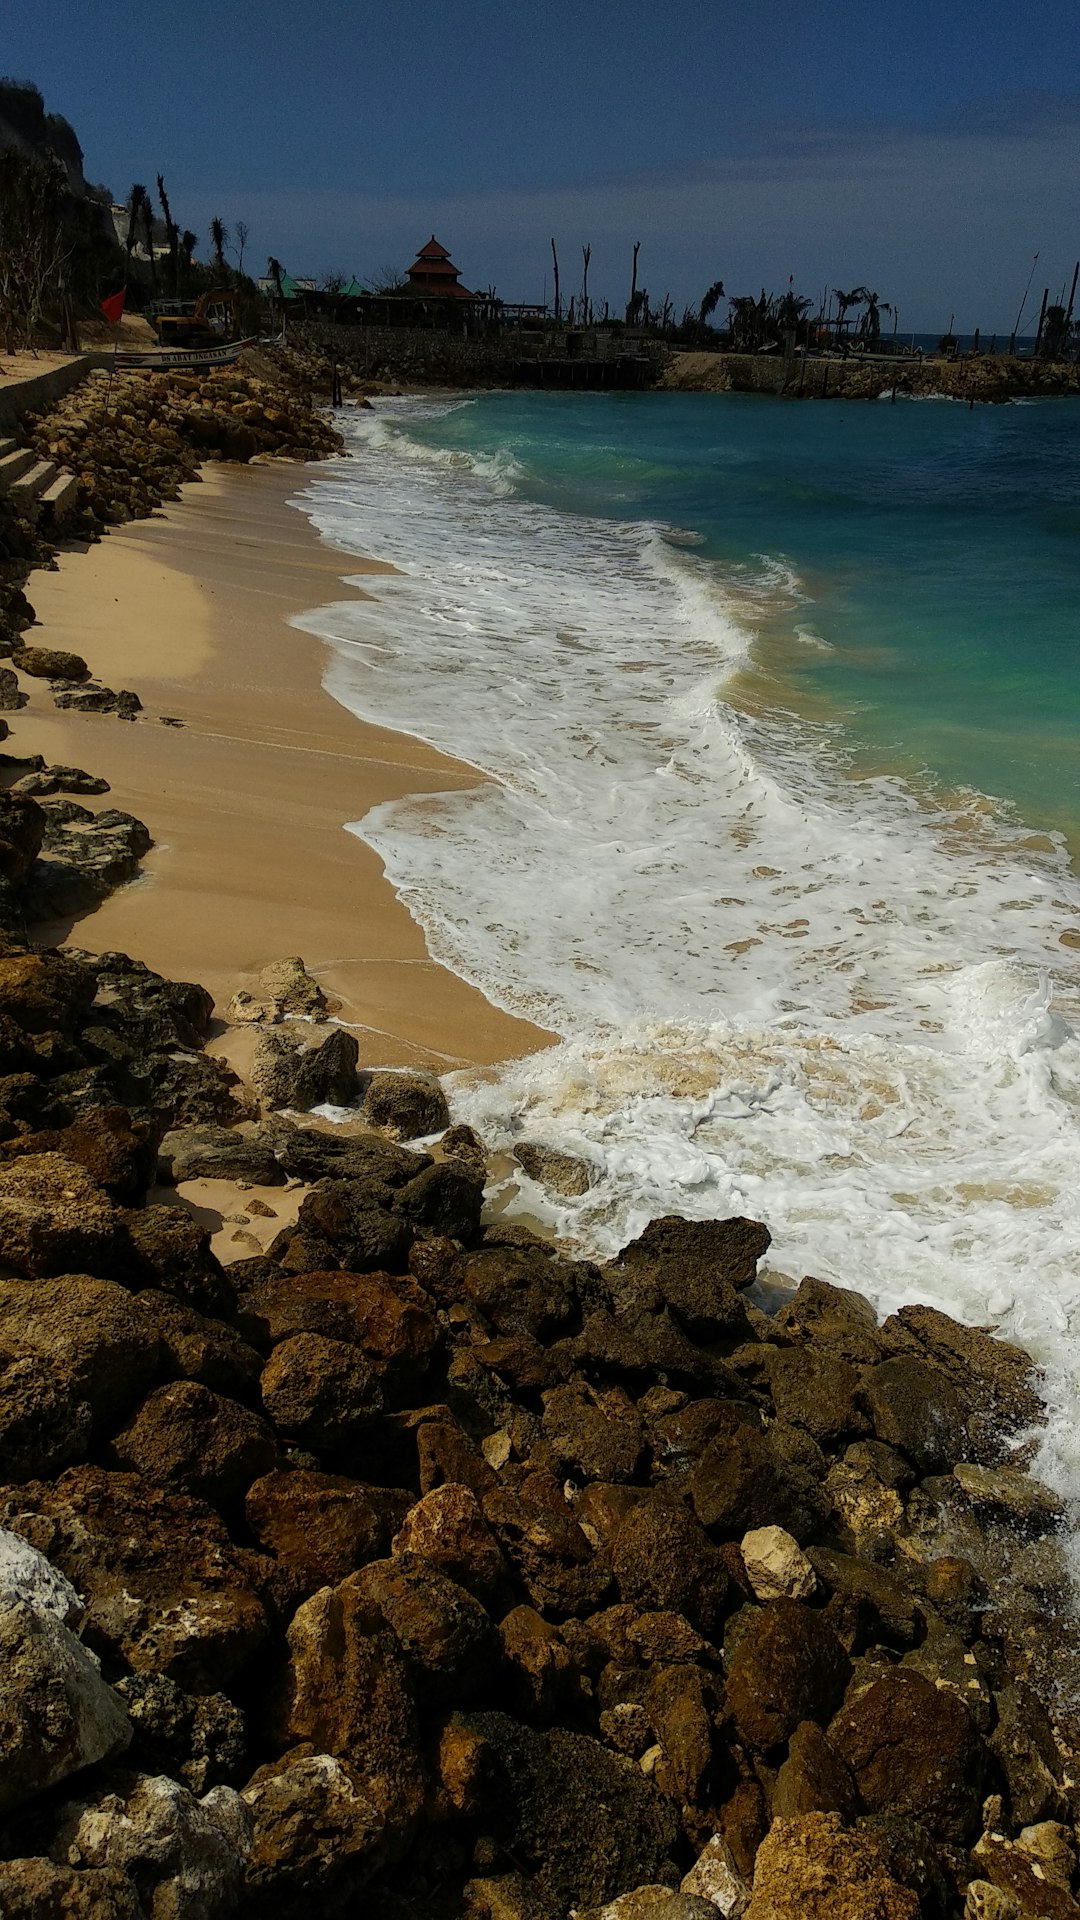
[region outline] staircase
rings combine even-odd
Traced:
[[[60,472],[51,460],[39,460],[31,449],[20,448],[13,438],[0,438],[0,491],[6,492],[19,510],[35,520],[41,519],[46,526],[58,526],[74,504],[78,489],[77,475]]]

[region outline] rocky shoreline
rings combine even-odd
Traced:
[[[298,961],[283,963],[228,1011],[255,1036],[247,1085],[210,1050],[211,997],[122,955],[35,949],[32,924],[57,897],[80,911],[134,870],[149,840],[139,822],[78,804],[101,790],[92,773],[14,761],[21,675],[38,671],[60,696],[94,690],[86,661],[32,658],[24,575],[47,549],[0,508],[0,619],[12,740],[0,802],[0,1488],[0,1912],[14,1919],[194,1920],[232,1914],[484,1920],[862,1920],[1052,1920],[1079,1912],[1080,1649],[1062,1503],[1028,1473],[1043,1413],[1029,1356],[924,1306],[878,1321],[862,1295],[809,1278],[782,1295],[756,1287],[768,1229],[757,1222],[660,1220],[603,1267],[484,1216],[485,1144],[451,1120],[436,1080],[361,1070],[358,1045]],[[339,444],[277,360],[193,383],[137,375],[123,385],[106,469],[82,389],[26,433],[80,474],[84,533],[154,509],[208,457],[318,456]],[[222,1265],[184,1189],[202,1179],[227,1183],[237,1258]],[[526,1139],[521,1162],[553,1185],[587,1175]],[[306,1116],[323,1100],[355,1105],[356,1122],[335,1131]],[[136,696],[101,688],[119,724],[147,725]],[[249,1235],[254,1220],[278,1223],[265,1249]]]

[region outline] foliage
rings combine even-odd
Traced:
[[[60,297],[65,272],[79,238],[70,216],[66,169],[51,153],[40,158],[4,147],[0,151],[0,316],[8,352],[31,342],[49,299]]]
[[[720,301],[726,297],[722,280],[716,280],[708,288],[701,298],[699,310],[699,316],[702,323],[708,323],[717,309]]]

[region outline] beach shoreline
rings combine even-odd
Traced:
[[[79,920],[47,923],[34,931],[44,943],[133,952],[167,975],[197,979],[213,993],[218,1012],[271,961],[299,952],[360,1038],[363,1063],[449,1068],[488,1065],[547,1044],[549,1035],[493,1007],[480,993],[429,957],[422,932],[386,883],[377,855],[345,827],[378,804],[422,792],[439,793],[475,786],[479,775],[409,737],[358,721],[323,689],[326,644],[288,622],[293,615],[360,592],[345,579],[388,569],[330,546],[292,502],[307,469],[276,464],[209,470],[162,514],[113,530],[104,543],[60,552],[55,570],[37,570],[27,585],[37,614],[33,643],[81,653],[97,677],[139,693],[144,712],[133,725],[111,715],[56,711],[42,681],[20,676],[29,703],[20,711],[15,745],[20,756],[41,753],[49,763],[85,766],[109,780],[110,792],[90,805],[125,809],[145,822],[155,842],[138,878]]]

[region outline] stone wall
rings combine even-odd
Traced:
[[[85,378],[95,367],[107,367],[111,356],[105,352],[81,354],[59,364],[46,366],[41,373],[25,379],[0,383],[0,429],[8,429],[23,416],[30,413],[40,413],[48,409]]]

